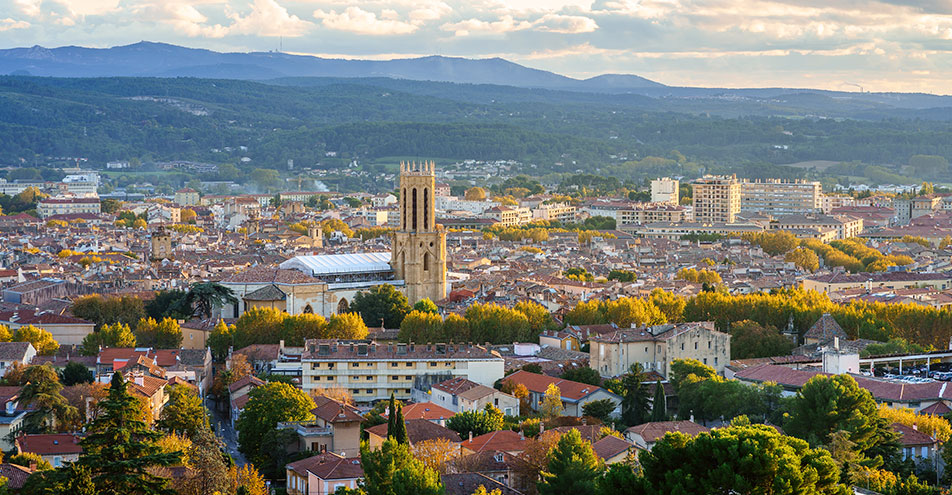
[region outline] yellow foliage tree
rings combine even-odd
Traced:
[[[879,410],[879,415],[891,424],[897,423],[912,427],[925,434],[936,438],[938,442],[943,443],[947,442],[952,435],[952,427],[947,419],[940,416],[925,414],[917,414],[913,409],[907,408],[894,408],[884,405],[880,405]]]

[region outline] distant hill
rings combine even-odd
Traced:
[[[289,77],[330,77],[353,78],[376,77],[447,82],[504,85],[508,86],[602,92],[623,92],[643,88],[664,88],[662,84],[634,75],[606,75],[584,80],[575,79],[547,71],[530,68],[499,58],[477,59],[437,56],[379,61],[334,59],[274,52],[222,53],[209,50],[189,48],[164,43],[140,42],[134,44],[101,49],[70,46],[49,49],[41,46],[0,50],[0,74],[64,77],[109,77],[114,76],[189,77],[261,80]]]

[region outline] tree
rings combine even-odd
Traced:
[[[357,313],[339,313],[331,316],[329,323],[327,327],[328,338],[341,339],[363,339],[367,337],[369,330],[364,322]]]
[[[647,388],[643,383],[645,380],[643,369],[639,363],[635,363],[629,368],[629,372],[622,377],[622,385],[624,393],[622,400],[622,422],[628,426],[632,426],[644,423],[649,419],[650,406]]]
[[[607,466],[603,476],[596,480],[594,495],[616,495],[624,493],[646,493],[641,487],[641,478],[632,465],[627,462],[619,462]]]
[[[458,433],[461,438],[467,438],[471,432],[473,436],[477,436],[503,429],[504,416],[502,412],[488,403],[482,411],[466,411],[458,413],[448,419],[446,423],[446,427]]]
[[[192,442],[188,452],[189,463],[195,473],[186,480],[182,492],[191,495],[212,495],[218,493],[229,493],[230,484],[229,473],[222,456],[221,443],[207,426],[194,431],[190,438]]]
[[[16,330],[13,339],[16,342],[30,342],[36,350],[39,355],[54,355],[59,349],[59,344],[53,337],[51,333],[47,331],[32,325],[26,325]]]
[[[488,342],[498,344],[526,341],[535,339],[538,335],[532,332],[528,318],[521,312],[492,303],[487,304],[473,304],[466,309],[465,316],[469,326],[470,339],[477,342]]]
[[[372,450],[365,444],[361,444],[361,466],[364,472],[364,479],[359,483],[365,493],[376,495],[442,495],[443,487],[440,482],[439,475],[435,470],[424,465],[421,461],[414,458],[410,452],[409,445],[399,443],[389,437],[378,450]]]
[[[509,394],[519,399],[520,407],[520,412],[523,416],[529,414],[532,409],[529,398],[530,396],[528,389],[524,384],[518,383],[511,381],[504,381],[500,390],[505,393]]]
[[[227,493],[234,493],[237,495],[270,495],[264,478],[253,465],[247,464],[239,468],[233,465],[229,470],[229,477],[231,490]]]
[[[432,469],[440,474],[445,474],[450,463],[460,456],[460,449],[459,445],[446,438],[438,438],[440,439],[428,440],[416,443],[412,448],[412,453],[415,458],[419,460],[428,468]]]
[[[743,234],[742,238],[752,244],[759,245],[769,256],[776,256],[784,254],[792,250],[798,246],[800,241],[791,233],[784,231],[774,231],[770,232],[752,232]]]
[[[760,425],[722,427],[693,437],[678,432],[670,433],[657,442],[651,451],[639,455],[644,472],[643,483],[647,493],[719,493],[792,495],[799,494],[829,494],[844,495],[850,491],[839,483],[839,470],[827,450],[812,449],[802,440],[781,435],[773,427]]]
[[[220,308],[226,304],[237,304],[238,301],[231,289],[214,282],[199,282],[192,285],[185,297],[181,299],[181,308],[176,310],[185,314],[197,316],[206,319],[211,319],[214,308]]]
[[[46,432],[55,426],[65,431],[77,425],[79,418],[78,412],[61,394],[63,387],[56,372],[50,364],[27,367],[23,374],[24,385],[20,392],[19,401],[21,405],[27,407],[30,411],[24,419],[25,424],[24,429],[26,433],[39,433]]]
[[[468,201],[485,201],[487,196],[486,192],[483,188],[479,187],[473,187],[466,190],[464,194],[464,199]]]
[[[154,495],[174,494],[175,490],[168,486],[168,480],[150,474],[149,468],[171,466],[180,460],[181,456],[177,453],[161,453],[156,443],[163,435],[148,428],[146,424],[138,418],[140,413],[138,403],[127,390],[127,385],[122,373],[114,373],[107,399],[100,402],[101,413],[87,428],[88,435],[79,443],[84,449],[77,463],[90,470],[98,494],[110,495],[131,494]]]
[[[795,346],[791,340],[780,334],[774,327],[766,327],[749,320],[744,320],[731,325],[731,359],[742,359],[788,355]]]
[[[717,375],[715,370],[711,367],[702,363],[695,359],[675,359],[671,365],[671,375],[670,380],[676,391],[680,389],[681,383],[687,379],[690,375],[694,375],[701,379],[713,378]]]
[[[562,415],[564,408],[561,397],[561,391],[555,384],[550,383],[545,392],[539,411],[540,415],[544,418],[554,418]]]
[[[161,349],[176,349],[181,347],[183,337],[182,332],[177,320],[167,317],[158,322],[151,318],[144,318],[140,320],[136,326],[135,333],[136,342],[140,346],[149,347],[153,347]]]
[[[17,465],[26,467],[30,467],[30,465],[35,463],[38,470],[52,470],[53,468],[49,461],[45,460],[41,455],[31,452],[24,452],[17,454],[10,457],[7,462]]]
[[[398,339],[402,342],[439,342],[453,339],[444,339],[444,322],[442,317],[437,313],[412,310],[402,321],[398,335]]]
[[[192,316],[191,311],[188,311],[188,307],[184,305],[183,300],[186,296],[187,292],[179,290],[163,290],[155,293],[155,297],[144,305],[145,312],[150,317],[156,320],[160,320],[166,317],[172,317],[178,319],[186,319]]]
[[[424,298],[415,303],[412,308],[413,311],[417,311],[425,313],[433,313],[435,314],[439,312],[439,308],[428,298]]]
[[[580,367],[568,369],[562,373],[561,378],[568,380],[587,384],[596,386],[600,386],[602,381],[598,372],[591,368],[586,366],[587,367]]]
[[[815,251],[804,248],[796,248],[785,255],[784,261],[793,263],[799,268],[806,271],[815,272],[819,267],[819,258]]]
[[[82,296],[74,301],[71,310],[74,316],[95,323],[97,331],[104,325],[120,322],[128,326],[133,326],[142,318],[146,316],[142,300],[136,297],[126,296],[104,298],[98,295]]]
[[[400,444],[409,444],[408,434],[405,421],[402,410],[402,405],[398,405],[396,415],[394,422],[394,431],[392,435],[393,440]],[[388,438],[391,436],[388,430]]]
[[[609,273],[608,280],[613,280],[621,282],[633,282],[637,280],[637,273],[632,271],[615,269],[612,269]]]
[[[551,455],[546,470],[541,473],[542,478],[538,485],[539,495],[589,495],[594,491],[596,479],[600,476],[604,468],[604,464],[594,452],[590,443],[582,439],[578,429],[571,429],[560,438]]]
[[[273,452],[262,451],[261,447],[266,437],[274,434],[278,422],[301,421],[312,419],[311,409],[315,407],[313,400],[305,393],[288,384],[277,382],[270,382],[249,392],[250,397],[237,421],[239,450],[256,465],[265,465]]]
[[[249,175],[250,179],[258,186],[265,191],[269,191],[276,186],[280,178],[279,174],[276,170],[256,168]]]
[[[97,495],[96,487],[93,482],[91,472],[88,468],[77,463],[68,463],[64,467],[54,470],[38,471],[29,477],[20,493],[24,495]],[[0,494],[7,494],[0,488]]]
[[[393,285],[387,284],[380,284],[366,291],[360,291],[354,297],[350,305],[349,310],[360,315],[367,327],[377,327],[381,325],[385,328],[399,328],[404,318],[411,310],[409,303],[406,297],[395,289]]]
[[[82,351],[83,355],[94,356],[98,354],[101,348],[106,347],[136,347],[136,337],[128,325],[117,321],[116,323],[103,325],[100,329],[89,334],[83,339],[82,346]]]
[[[69,361],[60,374],[60,381],[65,386],[70,386],[83,383],[92,383],[95,379],[92,372],[84,365],[76,361]]]
[[[172,387],[169,391],[169,400],[163,408],[156,426],[165,432],[181,435],[187,438],[192,438],[201,430],[209,428],[208,416],[201,399],[193,390],[180,384]]]
[[[819,375],[812,378],[803,386],[792,401],[789,419],[784,425],[784,432],[808,441],[812,445],[827,444],[835,432],[842,430],[849,432],[849,440],[853,442],[860,453],[872,462],[869,466],[876,467],[884,462],[890,463],[896,459],[899,453],[897,435],[890,427],[886,420],[880,417],[875,401],[869,391],[861,388],[851,376],[843,374],[832,376]]]
[[[10,342],[12,339],[12,334],[7,326],[0,324],[0,342]]]
[[[589,402],[583,405],[583,412],[585,416],[590,416],[598,419],[604,422],[607,422],[614,411],[616,407],[615,403],[610,399],[601,399],[599,400]]]
[[[666,395],[662,384],[659,378],[655,385],[655,391],[654,398],[652,402],[652,412],[650,420],[653,422],[667,421],[667,414]]]
[[[546,471],[554,448],[562,436],[558,431],[548,430],[534,438],[526,438],[522,452],[517,455],[522,462],[515,464],[514,469],[527,484],[527,493],[535,493],[543,471]]]

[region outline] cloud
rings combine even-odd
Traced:
[[[534,23],[535,28],[540,31],[550,32],[564,34],[572,34],[589,33],[595,31],[598,27],[597,23],[590,17],[571,15],[546,14]]]
[[[30,23],[25,21],[12,19],[13,18],[6,18],[4,19],[0,19],[0,32],[19,29],[25,29],[30,27],[32,25]]]
[[[533,24],[527,21],[517,21],[511,15],[507,15],[496,21],[485,21],[478,19],[469,19],[454,23],[447,23],[441,26],[440,30],[453,32],[455,36],[486,35],[498,35],[532,28]]]
[[[325,27],[336,30],[368,35],[404,35],[416,32],[420,28],[417,23],[403,21],[399,19],[396,11],[389,9],[384,9],[379,18],[376,13],[367,11],[355,6],[351,6],[340,12],[334,11],[326,11],[318,9],[314,13],[314,17],[320,20]]]
[[[313,23],[301,19],[295,15],[289,14],[288,10],[280,5],[274,0],[255,0],[251,12],[244,16],[237,13],[232,13],[227,16],[234,22],[229,28],[230,33],[271,37],[283,36],[290,37],[301,36],[313,27]]]

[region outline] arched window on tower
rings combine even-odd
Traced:
[[[418,206],[417,190],[415,187],[412,191],[412,230],[417,231],[418,221],[417,223],[418,215]]]
[[[423,227],[425,231],[429,230],[429,226],[428,222],[429,216],[429,193],[428,195],[429,188],[423,188]]]
[[[423,270],[425,271],[429,271],[429,253],[425,252],[423,256]]]
[[[307,304],[303,310],[302,312],[305,314],[313,314],[314,312],[312,306],[309,304]]]
[[[347,313],[349,310],[349,305],[348,301],[344,298],[342,298],[338,304],[337,311],[338,314]]]
[[[405,230],[407,229],[407,189],[404,187],[402,195],[403,206],[402,211],[402,229]]]

